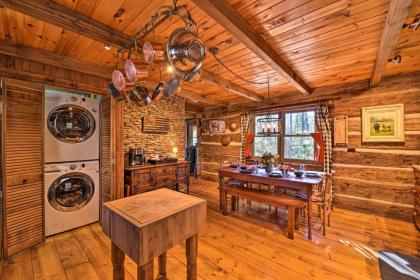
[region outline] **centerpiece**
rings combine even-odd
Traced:
[[[262,161],[265,170],[268,174],[272,172],[272,167],[274,163],[275,165],[275,158],[271,153],[265,152],[264,153],[262,157]]]

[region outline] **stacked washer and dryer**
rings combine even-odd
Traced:
[[[44,180],[45,222],[45,232],[47,236],[65,231],[98,221],[99,217],[99,101],[87,95],[78,94],[48,89],[45,98],[45,138],[44,148],[45,176]]]

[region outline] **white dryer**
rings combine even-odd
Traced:
[[[92,98],[87,95],[71,93],[52,89],[47,89],[45,99],[45,134],[44,163],[92,160],[99,160],[99,100]]]
[[[45,164],[44,186],[45,224],[45,232],[46,236],[52,235],[92,223],[99,220],[99,161],[87,161],[83,162]]]

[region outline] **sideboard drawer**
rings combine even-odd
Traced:
[[[175,176],[161,176],[156,178],[156,185],[158,186],[163,185],[167,185],[174,184],[176,181],[174,177]]]
[[[133,181],[132,183],[134,186],[139,185],[152,185],[154,180],[151,172],[133,172]]]
[[[163,166],[161,167],[157,167],[155,170],[155,174],[157,177],[164,176],[171,176],[175,177],[176,171],[176,167],[168,166]]]

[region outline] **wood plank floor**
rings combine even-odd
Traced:
[[[332,225],[328,229],[326,238],[322,236],[319,224],[315,224],[313,241],[306,240],[306,226],[303,220],[299,231],[295,235],[295,240],[290,240],[285,237],[286,223],[285,211],[280,211],[277,216],[264,205],[253,204],[251,208],[241,207],[240,212],[224,217],[218,210],[218,193],[216,183],[200,180],[192,180],[192,192],[208,200],[208,228],[200,233],[198,267],[199,279],[380,279],[377,257],[378,250],[393,249],[405,254],[420,256],[420,236],[413,224],[334,208],[332,215]],[[90,279],[112,279],[110,253],[110,240],[103,234],[99,224],[93,224],[48,238],[43,244],[16,255],[4,262],[0,271],[2,280],[37,279],[67,279],[71,280]],[[168,271],[169,279],[186,279],[185,250],[184,244],[171,249],[168,254]],[[126,279],[135,279],[136,265],[126,257]],[[158,264],[155,260],[155,272]]]

